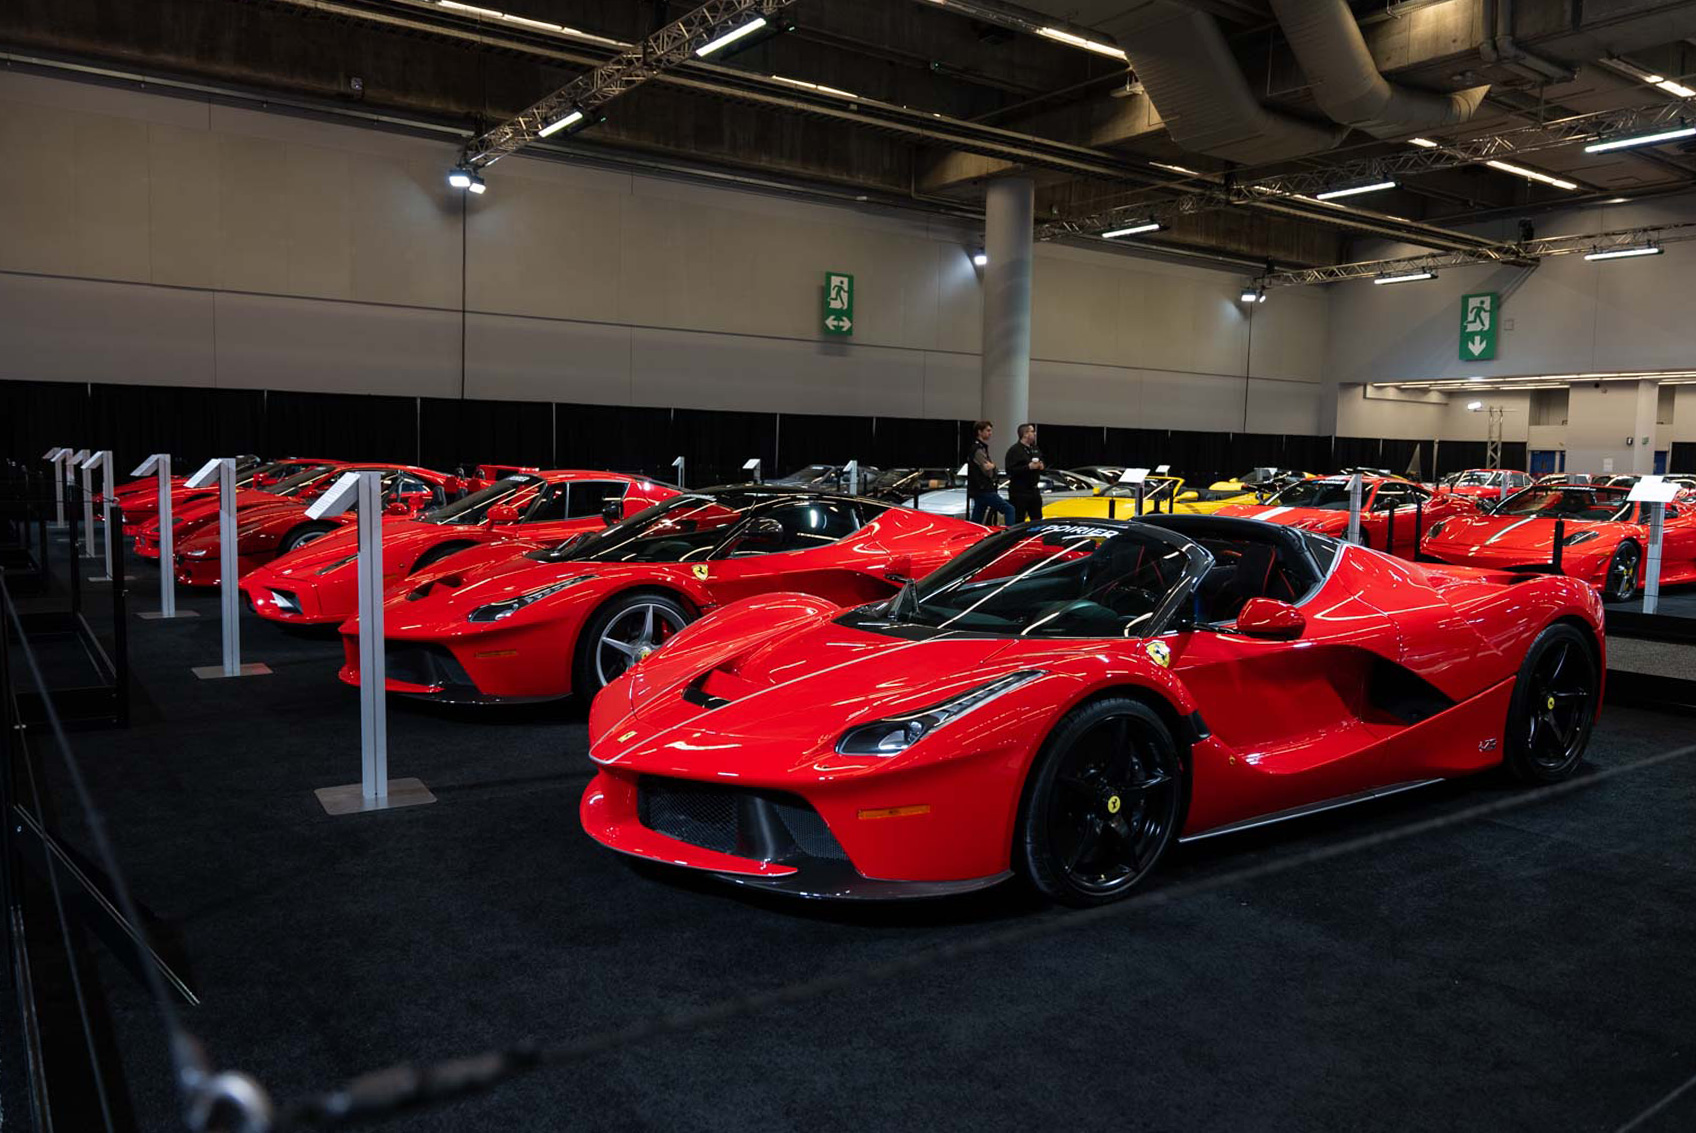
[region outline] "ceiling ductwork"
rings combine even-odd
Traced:
[[[1107,26],[1127,52],[1130,63],[1175,142],[1189,150],[1247,165],[1273,163],[1327,150],[1337,146],[1347,131],[1320,126],[1265,108],[1255,96],[1213,15],[1166,0],[1153,0],[1111,21]]]
[[[1271,5],[1321,109],[1335,121],[1385,139],[1462,124],[1470,120],[1489,89],[1488,84],[1445,95],[1417,90],[1387,80],[1378,69],[1346,0],[1271,0]]]

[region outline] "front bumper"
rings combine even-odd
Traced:
[[[215,554],[202,557],[194,557],[178,552],[174,557],[175,577],[180,584],[197,587],[217,587],[221,581],[221,557]],[[238,578],[259,567],[267,560],[263,557],[237,554],[237,574]]]
[[[288,580],[273,582],[265,578],[262,571],[260,577],[246,576],[241,584],[255,613],[262,618],[279,623],[299,625],[319,625],[338,624],[346,620],[353,611],[338,608],[330,610],[324,608],[323,595],[319,587]]]

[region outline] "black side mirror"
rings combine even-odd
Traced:
[[[601,511],[602,518],[608,526],[614,525],[622,521],[624,514],[623,500],[619,498],[612,498],[604,501]]]

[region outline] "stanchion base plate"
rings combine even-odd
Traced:
[[[97,576],[86,576],[86,581],[93,583],[108,583],[112,581],[111,578],[105,575]],[[132,581],[137,580],[140,576],[126,574],[122,577],[124,581]]]
[[[191,618],[200,617],[199,611],[187,610],[178,610],[175,614],[167,616],[163,611],[148,611],[137,614],[139,618],[146,620],[165,620]]]
[[[387,796],[368,800],[363,794],[362,783],[316,789],[314,793],[328,815],[342,815],[433,803],[437,801],[436,796],[417,778],[389,779]]]
[[[226,674],[222,664],[193,667],[192,671],[195,676],[203,680],[223,679],[231,674]],[[245,663],[240,666],[240,672],[232,676],[245,677],[271,674],[272,671],[266,663]]]

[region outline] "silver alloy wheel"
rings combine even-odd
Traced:
[[[643,601],[632,605],[620,613],[609,622],[596,646],[595,658],[596,674],[601,687],[606,686],[680,630],[684,624],[670,605],[657,602]]]
[[[315,529],[302,533],[291,540],[287,548],[288,553],[296,550],[329,534],[331,532],[321,529]]]

